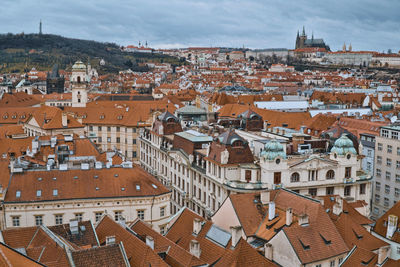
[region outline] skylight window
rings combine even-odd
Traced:
[[[57,180],[57,178],[55,177],[51,178],[54,180]]]
[[[97,179],[98,177],[98,175],[94,175],[94,179]]]
[[[152,187],[156,189],[158,188],[157,185],[153,184],[152,183]]]
[[[119,175],[118,174],[114,174],[114,177],[118,177]]]
[[[78,179],[78,176],[75,176],[72,178],[77,179]]]
[[[42,177],[38,177],[38,181],[42,181],[44,179]]]
[[[125,187],[123,187],[122,186],[121,191],[125,191]]]
[[[21,197],[21,192],[22,191],[18,190],[16,192],[16,197],[19,198]]]
[[[139,191],[140,191],[140,185],[136,185],[136,190]]]
[[[58,196],[58,189],[53,189],[53,196]]]
[[[42,190],[37,190],[36,195],[37,197],[41,197],[42,195]]]

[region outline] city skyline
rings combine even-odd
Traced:
[[[0,32],[24,33],[39,32],[39,21],[43,22],[43,33],[55,34],[73,38],[87,39],[105,42],[114,42],[121,45],[137,45],[139,41],[148,42],[150,47],[161,48],[171,48],[197,46],[266,48],[284,47],[290,49],[294,48],[296,34],[304,25],[309,36],[313,33],[316,38],[323,38],[333,51],[340,50],[344,43],[352,45],[354,50],[372,50],[381,52],[389,49],[397,53],[400,49],[399,19],[395,14],[400,7],[400,3],[396,1],[339,1],[334,7],[315,1],[297,1],[281,3],[271,3],[271,1],[247,1],[243,3],[236,1],[221,1],[217,3],[209,1],[153,1],[146,3],[119,1],[113,3],[102,1],[89,1],[85,2],[71,1],[60,7],[60,3],[53,3],[49,1],[39,1],[33,2],[22,0],[20,1],[5,1],[2,8],[5,15],[0,20]]]

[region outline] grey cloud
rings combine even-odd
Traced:
[[[77,1],[21,0],[16,1],[2,0],[2,16],[0,16],[0,32],[37,32],[39,19],[43,19],[43,28],[45,32],[71,37],[119,43],[125,45],[147,40],[152,47],[185,46],[228,46],[239,47],[243,45],[254,48],[275,47],[293,48],[296,31],[304,25],[309,36],[313,30],[315,37],[323,38],[335,50],[340,49],[343,43],[352,43],[355,50],[386,50],[390,48],[394,51],[400,50],[400,19],[397,13],[400,9],[400,1],[394,0],[338,0],[334,2],[317,0],[288,0],[284,1],[262,0],[239,1],[235,0],[172,0],[168,1],[158,0],[145,1],[125,0],[106,1],[100,0]]]

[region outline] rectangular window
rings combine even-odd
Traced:
[[[382,157],[381,156],[377,156],[377,164],[382,164]]]
[[[63,215],[61,214],[56,214],[55,217],[55,223],[56,225],[60,225],[63,224]]]
[[[390,193],[390,186],[389,185],[385,185],[385,193]]]
[[[376,169],[376,175],[377,177],[381,177],[381,170],[380,169]]]
[[[12,223],[13,227],[19,227],[20,225],[20,216],[12,216]]]
[[[136,144],[136,139],[132,139],[132,144]]]
[[[396,168],[399,169],[400,169],[400,161],[396,161]]]
[[[160,210],[160,217],[164,217],[165,215],[165,207],[161,207]]]
[[[335,267],[335,260],[331,260],[333,261],[330,261],[330,267]]]
[[[251,170],[245,170],[245,179],[248,184],[251,180]]]
[[[101,218],[103,214],[102,212],[96,212],[95,215],[95,221],[98,222]]]
[[[351,167],[345,167],[345,178],[351,178]]]
[[[388,167],[391,167],[392,163],[392,160],[388,158],[387,157],[386,164]]]
[[[382,143],[378,143],[377,146],[378,151],[382,151],[383,147]]]
[[[137,152],[135,151],[133,151],[133,156],[131,157],[136,158],[137,156]]]
[[[120,221],[122,216],[122,211],[115,211],[114,214],[114,220],[116,221]]]
[[[364,195],[366,192],[366,184],[360,184],[360,195]]]
[[[392,146],[391,145],[387,145],[387,153],[392,153]]]
[[[102,127],[100,126],[98,126],[98,131],[101,131],[102,129]]]
[[[309,190],[309,194],[313,197],[315,197],[317,194],[317,189],[315,188],[310,188]]]
[[[334,187],[327,187],[326,190],[326,195],[333,195],[334,193]]]
[[[116,131],[119,132],[120,132],[120,127],[116,127]]]
[[[37,190],[36,195],[37,197],[41,197],[42,193],[42,191],[41,190]]]
[[[381,186],[380,182],[376,182],[375,185],[375,187],[376,191],[380,191]]]
[[[107,127],[107,131],[110,132],[111,131],[111,127]]]
[[[400,147],[397,147],[397,155],[400,156]]]
[[[120,143],[120,137],[117,137],[116,140],[117,143]]]
[[[389,205],[389,199],[388,198],[384,198],[384,206],[388,207]]]
[[[163,235],[165,234],[165,226],[160,226],[160,234]]]
[[[398,132],[394,131],[391,131],[391,138],[394,139],[398,139]]]
[[[145,215],[145,211],[143,210],[137,210],[137,217],[142,220],[144,220]]]
[[[395,188],[395,195],[396,197],[400,196],[400,189],[399,188]]]
[[[382,129],[381,133],[383,137],[387,137],[386,138],[389,136],[388,131],[389,130]]]
[[[83,213],[77,213],[76,212],[75,217],[78,221],[79,222],[81,222],[83,219]]]
[[[89,126],[89,131],[93,131],[93,126]]]
[[[40,226],[43,225],[43,215],[35,215],[35,224],[36,226]]]
[[[396,174],[396,182],[400,182],[400,174]]]
[[[375,194],[375,203],[379,203],[380,201],[380,195],[379,194]]]
[[[351,194],[351,186],[345,186],[344,191],[344,196],[350,196]]]
[[[386,175],[385,176],[387,180],[390,180],[391,178],[391,173],[390,172],[386,172]]]

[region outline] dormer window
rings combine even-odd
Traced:
[[[41,190],[37,190],[36,195],[37,197],[41,197],[42,195],[42,191]]]
[[[21,192],[22,191],[18,190],[16,192],[16,198],[20,198],[21,196]]]
[[[237,140],[233,142],[232,145],[234,147],[238,147],[243,146],[243,142],[239,140]]]
[[[105,115],[103,114],[101,114],[100,117],[101,120],[105,118]]]

